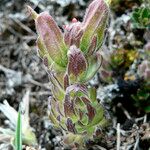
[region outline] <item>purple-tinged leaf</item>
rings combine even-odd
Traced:
[[[74,18],[74,21],[72,21],[73,23],[71,25],[67,26],[65,26],[64,30],[65,28],[64,38],[65,42],[68,46],[77,45],[75,46],[79,47],[81,36],[82,38],[83,32],[81,29],[81,23],[80,22],[76,22]]]
[[[61,119],[60,114],[58,117],[57,115],[57,119],[60,123]]]
[[[81,97],[81,98],[85,105],[88,105],[86,104],[90,103],[90,99],[89,101],[86,97]]]
[[[92,55],[95,50],[96,50],[97,42],[97,36],[94,36],[92,39],[91,43],[88,49],[88,54],[91,55]]]
[[[70,95],[68,94],[65,95],[64,106],[64,112],[66,117],[70,117],[74,115],[75,115],[74,106],[73,105],[73,101],[70,100]]]
[[[66,91],[66,95],[67,93],[76,92],[74,93],[80,92],[85,93],[83,94],[87,95],[87,87],[86,86],[82,84],[83,85],[79,84],[75,84],[73,85],[69,85],[71,86],[67,87]]]
[[[73,124],[72,120],[69,118],[67,118],[66,126],[67,126],[68,131],[74,133],[75,135],[76,131],[75,124]]]
[[[71,46],[68,52],[68,73],[69,75],[72,74],[76,77],[85,71],[87,67],[87,63],[85,58],[83,54],[80,50],[81,49],[79,49],[74,45],[72,46]]]
[[[69,78],[68,74],[65,74],[64,79],[64,87],[65,91],[66,89],[69,85]]]
[[[97,52],[98,53],[94,53],[91,57],[90,55],[87,59],[88,59],[88,66],[86,72],[81,76],[80,77],[79,81],[82,82],[87,82],[89,80],[96,74],[100,67],[102,63],[102,56]]]
[[[50,66],[49,65],[49,62],[47,57],[45,55],[43,58],[43,62],[46,67]]]
[[[67,48],[63,41],[63,36],[59,28],[56,24],[52,17],[47,13],[46,12],[42,12],[44,13],[39,14],[35,21],[36,25],[36,28],[43,42],[44,43],[47,50],[52,60],[61,66],[65,66],[67,62],[66,57]]]
[[[84,113],[79,109],[79,117],[81,121],[83,117],[83,115]]]
[[[87,113],[89,120],[89,122],[91,122],[95,116],[96,113],[94,108],[92,107],[90,103],[88,103],[86,104],[88,113]]]

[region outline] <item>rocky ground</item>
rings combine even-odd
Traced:
[[[30,0],[26,1],[18,0],[4,0],[0,2],[0,104],[5,100],[7,100],[9,104],[17,110],[20,102],[27,91],[30,91],[30,124],[35,131],[36,136],[38,140],[38,144],[34,149],[51,150],[53,149],[58,150],[62,149],[61,142],[61,131],[55,130],[52,126],[47,116],[48,98],[51,94],[49,80],[43,64],[41,60],[37,55],[35,43],[37,36],[35,32],[34,21],[29,16],[27,12],[26,5],[29,5],[38,12],[47,11],[53,16],[61,29],[63,24],[68,24],[71,19],[75,17],[81,21],[85,10],[88,4],[88,0],[47,0],[43,1],[39,0]],[[118,144],[120,150],[127,150],[131,149],[138,150],[148,150],[150,147],[150,118],[149,114],[142,111],[136,107],[134,105],[130,100],[130,95],[135,93],[142,83],[142,80],[138,79],[130,81],[123,80],[121,71],[119,76],[117,77],[115,81],[111,83],[103,82],[98,74],[89,84],[96,86],[98,93],[98,98],[100,98],[110,115],[111,120],[111,124],[103,138],[95,142],[87,143],[87,149],[103,150],[108,149],[115,150]],[[134,29],[134,30],[129,29],[129,17],[127,14],[135,7],[139,6],[140,2],[131,0],[122,4],[114,4],[111,10],[112,12],[110,18],[110,26],[107,31],[106,45],[106,49],[117,48],[129,49],[127,48],[141,49],[147,41],[143,38],[146,31]],[[9,124],[4,115],[0,112],[0,126],[5,128],[9,126]],[[0,149],[10,149],[10,147],[6,148],[4,143],[0,143]]]

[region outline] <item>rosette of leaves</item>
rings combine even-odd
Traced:
[[[150,29],[150,8],[148,7],[142,7],[134,9],[133,13],[132,11],[131,19],[133,23],[133,27],[138,28],[146,28]]]
[[[39,36],[37,42],[38,53],[47,68],[47,69],[52,86],[51,90],[52,92],[52,96],[50,100],[50,104],[49,115],[50,119],[56,127],[61,128],[66,134],[64,142],[69,145],[74,145],[78,146],[84,145],[85,140],[90,139],[98,134],[99,129],[103,129],[107,124],[106,114],[104,113],[104,109],[101,104],[97,101],[96,96],[96,90],[87,88],[86,82],[90,80],[97,72],[100,67],[102,62],[102,58],[99,52],[102,46],[106,27],[109,14],[109,10],[108,3],[103,0],[94,0],[88,8],[84,17],[83,22],[79,22],[74,18],[71,24],[64,26],[64,34],[58,27],[54,20],[49,14],[45,12],[37,14],[32,8],[28,7],[31,14],[35,21],[37,31]]]
[[[77,85],[71,85],[67,87],[65,96],[64,100],[60,102],[55,99],[55,97],[50,97],[50,108],[49,115],[50,119],[57,128],[61,127],[64,131],[66,131],[67,135],[64,139],[65,144],[73,146],[74,144],[78,147],[84,144],[84,142],[90,139],[93,140],[93,138],[97,138],[102,135],[101,134],[102,129],[108,125],[108,120],[106,119],[104,110],[101,104],[97,101],[96,96],[96,90],[91,88],[89,90],[85,85],[81,85],[75,84]]]

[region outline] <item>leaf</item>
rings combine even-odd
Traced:
[[[144,109],[146,113],[150,113],[150,106],[145,107]]]
[[[68,73],[69,75],[72,74],[76,77],[77,77],[84,72],[85,72],[85,71],[87,67],[87,63],[85,58],[83,54],[80,49],[79,49],[74,45],[72,46],[71,46],[68,52]]]
[[[44,55],[48,54],[48,53],[43,41],[42,40],[40,36],[37,38],[36,45],[38,49],[38,53],[39,57],[43,58],[44,56]]]
[[[94,56],[94,53],[92,57],[91,55],[88,59],[88,66],[86,72],[80,76],[79,81],[79,82],[83,83],[88,81],[89,80],[96,74],[100,67],[102,63],[102,56],[98,53],[97,52]]]
[[[17,112],[14,108],[10,106],[8,102],[5,100],[2,105],[0,102],[0,111],[2,111],[5,116],[9,119],[10,123],[10,126],[13,127],[11,128],[15,130],[17,119]]]
[[[44,50],[46,48],[47,51],[52,60],[62,67],[65,67],[67,63],[67,47],[63,40],[63,36],[61,31],[53,19],[48,13],[44,12],[40,14],[39,15],[35,21],[37,32],[38,30],[38,32],[40,36],[42,42],[43,41],[45,48],[41,48]]]
[[[95,87],[91,87],[90,89],[89,87],[89,97],[92,103],[96,103],[97,102],[97,98],[96,95],[97,97],[96,88]]]
[[[133,13],[132,11],[131,20],[132,22],[134,27],[137,28],[149,28],[150,26],[150,20],[149,22],[150,18],[150,9],[146,6],[147,7],[143,6],[145,7],[142,6],[142,7],[134,9]]]
[[[64,40],[66,44],[66,45],[70,46],[73,45],[77,45],[75,46],[79,47],[81,37],[82,37],[83,32],[81,28],[81,24],[78,20],[77,22],[73,22],[72,24],[68,26],[68,25],[63,29],[65,29],[64,36]]]
[[[98,43],[102,43],[103,35],[108,18],[109,10],[108,6],[104,0],[94,0],[89,6],[87,10],[82,24],[83,24],[83,30],[84,30],[80,45],[80,49],[85,53],[87,53],[89,47],[91,42],[91,40],[95,35],[98,36]]]
[[[18,115],[17,123],[16,130],[15,143],[15,149],[18,150],[22,150],[22,127],[21,114],[19,110]]]

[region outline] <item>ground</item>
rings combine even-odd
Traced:
[[[73,1],[69,0],[64,2],[60,0],[56,1],[48,0],[43,1],[37,0],[22,1],[23,0],[4,0],[0,2],[0,104],[5,100],[7,100],[9,104],[17,110],[18,110],[19,104],[26,92],[26,91],[30,90],[30,125],[34,128],[36,136],[38,140],[38,146],[35,147],[36,149],[49,150],[53,149],[58,150],[63,149],[60,142],[62,133],[58,130],[54,129],[47,116],[48,102],[48,97],[51,96],[49,79],[41,59],[37,55],[36,46],[35,42],[37,37],[35,30],[34,21],[30,18],[25,5],[29,5],[38,12],[47,11],[55,18],[61,29],[63,25],[68,24],[75,16],[78,20],[82,21],[85,10],[88,4],[88,0],[79,0]],[[114,83],[108,84],[102,81],[98,74],[90,83],[98,89],[98,96],[99,98],[103,97],[102,102],[111,119],[111,122],[102,139],[97,141],[87,143],[87,149],[112,149],[110,150],[116,149],[117,144],[121,143],[120,149],[129,150],[127,149],[144,150],[148,150],[150,147],[150,116],[133,105],[133,103],[129,101],[130,95],[134,94],[143,82],[141,79],[130,81],[122,80],[122,72],[120,72],[119,76]],[[110,27],[108,28],[105,48],[112,46],[118,48],[129,49],[133,48],[141,49],[146,42],[143,38],[145,31],[135,29],[131,31],[127,26],[128,17],[124,16],[133,9],[132,8],[140,5],[140,2],[129,1],[124,4],[115,4],[111,9],[112,13],[110,21]],[[0,112],[0,126],[5,128],[9,126],[4,115]],[[112,25],[116,23],[116,28]],[[109,98],[113,96],[113,100]],[[110,31],[115,31],[114,34]],[[127,38],[132,36],[132,39]],[[108,94],[108,89],[110,90]]]

